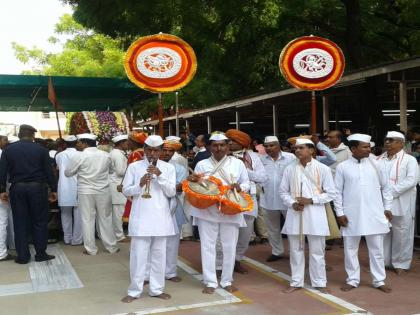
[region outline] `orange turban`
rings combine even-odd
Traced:
[[[252,140],[248,134],[244,132],[234,129],[230,129],[226,131],[225,135],[230,139],[236,142],[245,148],[248,148],[251,143]]]
[[[129,139],[131,139],[133,141],[142,145],[144,144],[146,139],[148,136],[148,134],[143,132],[135,131],[133,131],[129,133]]]
[[[163,146],[163,148],[168,148],[172,149],[176,151],[180,150],[182,148],[182,144],[181,143],[177,141],[173,141],[165,140]]]

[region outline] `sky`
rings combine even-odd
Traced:
[[[0,0],[0,74],[19,74],[24,70],[31,69],[31,65],[21,63],[15,58],[11,43],[14,41],[28,48],[35,46],[53,53],[61,50],[60,45],[55,45],[48,43],[47,39],[54,34],[54,25],[59,22],[59,17],[66,13],[72,13],[71,6],[66,6],[58,0]]]

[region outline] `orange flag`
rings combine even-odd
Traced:
[[[63,112],[64,112],[60,105],[59,104],[56,95],[54,87],[52,82],[52,78],[50,77],[49,76],[48,85],[48,98],[52,104],[56,111],[59,110]]]

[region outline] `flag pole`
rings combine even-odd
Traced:
[[[56,96],[53,84],[52,83],[52,79],[53,78],[49,77],[48,84],[48,98],[52,104],[55,110],[57,125],[59,134],[59,138],[62,139],[62,135],[61,128],[59,123],[58,112],[58,107],[59,105]]]

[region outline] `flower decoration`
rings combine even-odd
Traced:
[[[233,215],[252,210],[254,206],[252,198],[250,195],[244,192],[239,193],[239,194],[243,199],[243,201],[248,205],[244,207],[242,207],[240,203],[233,201],[228,198],[226,193],[222,196],[221,201],[221,212],[227,215]],[[230,186],[225,186],[225,192],[229,192]]]
[[[224,187],[220,179],[213,176],[209,176],[206,180],[206,182],[211,182],[217,185],[218,189],[218,194],[214,194],[210,195],[199,193],[195,191],[190,188],[190,183],[187,179],[182,182],[182,188],[186,195],[187,200],[195,207],[200,209],[204,209],[209,207],[215,204],[220,201],[221,196],[224,192]]]

